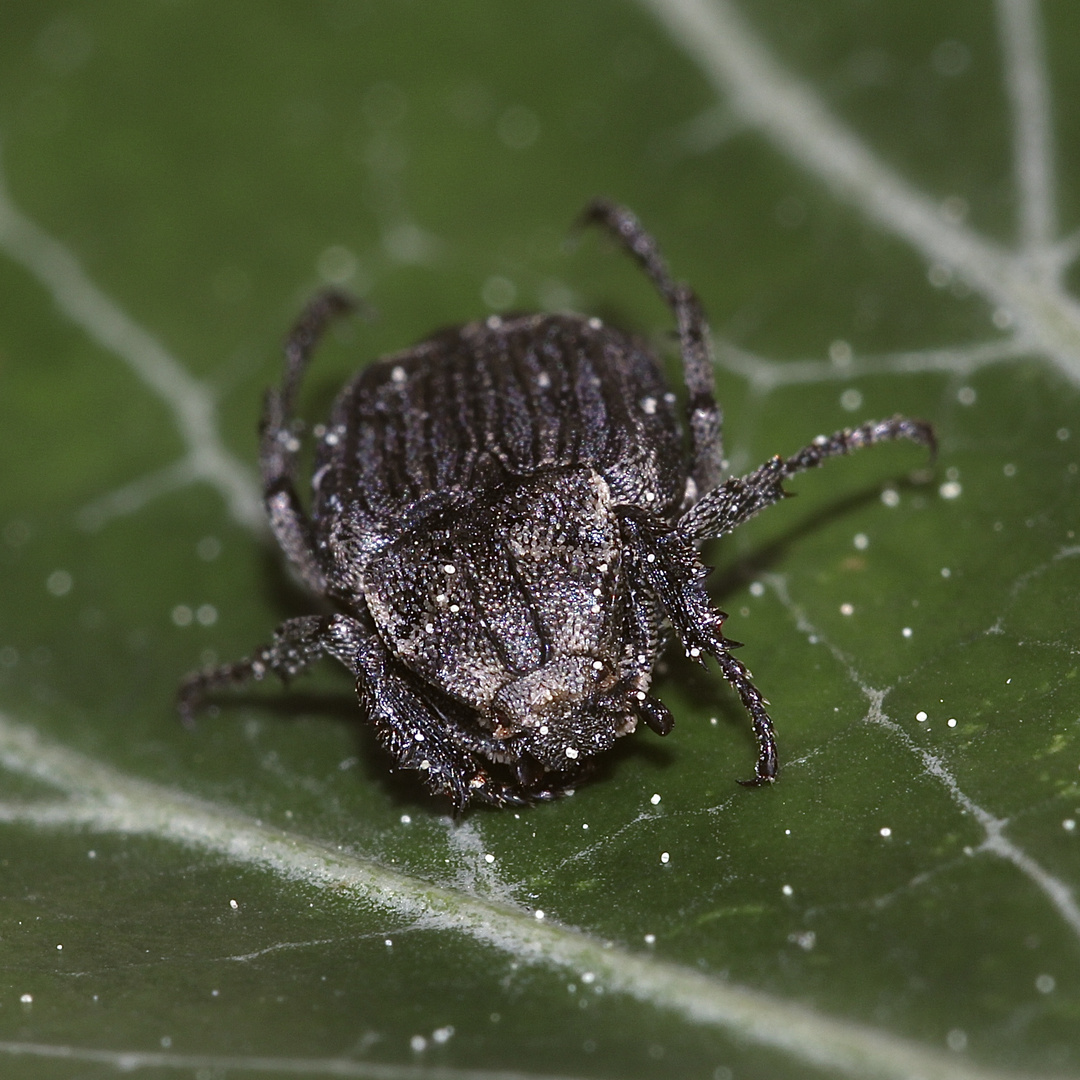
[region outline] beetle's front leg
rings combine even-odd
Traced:
[[[281,625],[272,642],[239,661],[195,672],[182,681],[177,693],[177,708],[184,723],[189,726],[208,695],[263,678],[272,673],[287,682],[324,655],[336,659],[353,673],[362,710],[373,725],[380,743],[402,767],[420,771],[429,790],[449,797],[459,811],[473,796],[500,805],[514,801],[511,791],[490,777],[480,757],[462,740],[463,729],[451,713],[454,703],[436,705],[422,683],[391,657],[373,628],[347,615],[298,617]]]
[[[379,638],[373,636],[366,640],[357,655],[355,668],[357,691],[363,711],[374,727],[379,742],[401,767],[418,771],[430,792],[450,798],[458,812],[473,798],[496,806],[519,805],[554,797],[561,792],[538,784],[528,792],[493,775],[486,758],[500,749],[497,740],[480,730],[473,711],[436,691],[392,657]]]
[[[178,710],[185,725],[191,726],[195,714],[210,694],[251,681],[260,681],[270,672],[287,682],[323,655],[331,656],[353,671],[359,643],[370,633],[357,621],[341,614],[327,617],[311,616],[297,618],[287,621],[278,628],[270,645],[259,648],[250,656],[236,662],[206,669],[188,675],[178,688],[176,700]]]
[[[751,719],[758,748],[754,779],[742,783],[753,786],[774,780],[779,771],[774,727],[766,708],[768,703],[753,682],[750,672],[731,652],[740,644],[724,637],[721,628],[726,615],[713,607],[703,584],[707,572],[698,559],[691,543],[678,531],[641,513],[628,511],[620,518],[624,539],[632,554],[631,563],[637,575],[658,599],[689,657],[703,663],[706,654],[715,658],[725,678],[738,694]]]
[[[750,716],[758,747],[758,756],[753,779],[737,781],[744,786],[757,786],[774,781],[778,775],[779,765],[774,726],[766,708],[768,702],[753,683],[750,671],[729,650],[732,643],[727,642],[725,648],[713,653],[725,678],[737,693]]]

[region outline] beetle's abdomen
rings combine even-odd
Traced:
[[[317,522],[351,511],[375,527],[398,519],[404,510],[436,493],[469,491],[484,483],[479,473],[490,467],[521,477],[549,467],[591,466],[605,478],[615,503],[632,503],[658,512],[676,506],[683,497],[684,449],[673,401],[653,355],[636,339],[593,320],[568,316],[535,315],[505,320],[493,319],[448,331],[396,356],[379,361],[362,371],[339,397],[317,458],[314,515]]]

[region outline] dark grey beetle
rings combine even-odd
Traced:
[[[642,341],[595,318],[545,314],[492,318],[453,329],[363,369],[342,391],[317,444],[310,514],[295,491],[299,425],[292,415],[299,383],[311,352],[329,321],[352,304],[335,291],[315,298],[286,342],[283,385],[266,396],[261,428],[261,472],[271,528],[297,573],[315,594],[330,599],[340,614],[290,619],[250,658],[188,676],[178,692],[179,712],[188,721],[208,693],[273,672],[286,680],[327,654],[353,672],[362,711],[398,766],[419,771],[427,787],[462,809],[472,798],[499,806],[553,798],[575,786],[593,758],[643,721],[660,736],[672,730],[673,717],[649,689],[670,626],[690,658],[713,657],[751,716],[759,751],[752,785],[774,780],[778,769],[773,727],[763,698],[720,629],[726,616],[711,605],[697,548],[706,539],[724,535],[784,496],[783,480],[853,449],[902,437],[933,449],[933,429],[922,421],[898,417],[821,437],[788,459],[776,456],[746,476],[725,478],[707,323],[693,290],[673,281],[652,237],[627,209],[596,200],[583,217],[608,228],[637,260],[676,316],[686,385],[689,446],[655,356]]]

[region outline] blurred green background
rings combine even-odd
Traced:
[[[252,1075],[686,1077],[712,1078],[901,1075],[1080,1074],[1080,752],[1077,325],[1069,238],[1078,221],[1079,11],[1071,4],[747,0],[737,8],[707,0],[232,3],[14,0],[0,14],[0,608],[0,1071],[9,1076]],[[255,522],[255,430],[262,390],[277,378],[279,340],[313,290],[332,282],[367,296],[379,317],[335,331],[310,374],[303,411],[318,420],[346,376],[367,360],[494,309],[591,311],[652,337],[672,360],[669,316],[634,267],[598,237],[564,243],[574,215],[597,193],[631,205],[702,298],[714,326],[729,458],[738,471],[843,425],[900,411],[935,421],[942,446],[935,466],[909,445],[875,450],[796,481],[794,498],[709,550],[713,593],[774,711],[784,776],[771,790],[741,790],[755,751],[740,707],[718,677],[674,662],[657,688],[678,719],[670,738],[628,738],[572,799],[522,812],[471,811],[459,821],[390,768],[359,722],[348,676],[328,665],[287,692],[259,689],[185,732],[171,712],[176,680],[199,663],[242,656],[286,617],[312,610]],[[871,221],[864,200],[807,166],[755,78],[781,75],[801,102],[815,101],[936,215],[955,264],[919,246],[894,199]],[[721,93],[674,26],[693,9],[722,30],[737,12],[772,60],[744,51],[738,93]],[[967,243],[983,243],[1012,275],[990,290]]]

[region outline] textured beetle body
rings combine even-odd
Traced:
[[[379,636],[408,670],[475,711],[480,727],[499,741],[488,749],[507,764],[528,755],[546,770],[561,772],[611,745],[616,736],[634,730],[660,644],[659,625],[642,628],[629,622],[621,521],[630,507],[671,517],[686,499],[687,457],[674,402],[649,351],[631,337],[591,319],[547,314],[471,323],[366,368],[341,393],[317,450],[313,503],[314,543],[330,573],[327,592],[349,607],[367,606]]]
[[[362,708],[398,764],[420,770],[430,788],[462,806],[472,797],[498,805],[549,798],[572,787],[591,759],[643,720],[661,735],[673,726],[669,712],[648,691],[669,625],[691,657],[713,656],[751,714],[760,747],[754,783],[775,778],[775,744],[765,703],[719,628],[724,618],[706,596],[696,548],[705,537],[722,535],[783,496],[783,479],[862,445],[902,436],[932,446],[929,426],[899,417],[817,440],[790,459],[775,458],[747,476],[721,480],[720,413],[713,397],[707,326],[692,291],[672,282],[651,238],[627,211],[598,201],[587,214],[613,231],[645,269],[677,317],[687,386],[687,438],[657,360],[642,342],[595,319],[563,315],[528,315],[468,324],[365,368],[343,389],[317,442],[310,517],[297,497],[293,401],[309,354],[328,320],[349,305],[338,293],[317,297],[287,342],[284,386],[268,394],[262,429],[263,480],[271,526],[297,571],[312,589],[334,601],[341,615],[291,620],[271,644],[246,660],[191,676],[180,689],[180,708],[187,718],[208,691],[271,671],[290,677],[321,654],[332,655],[354,672]]]

